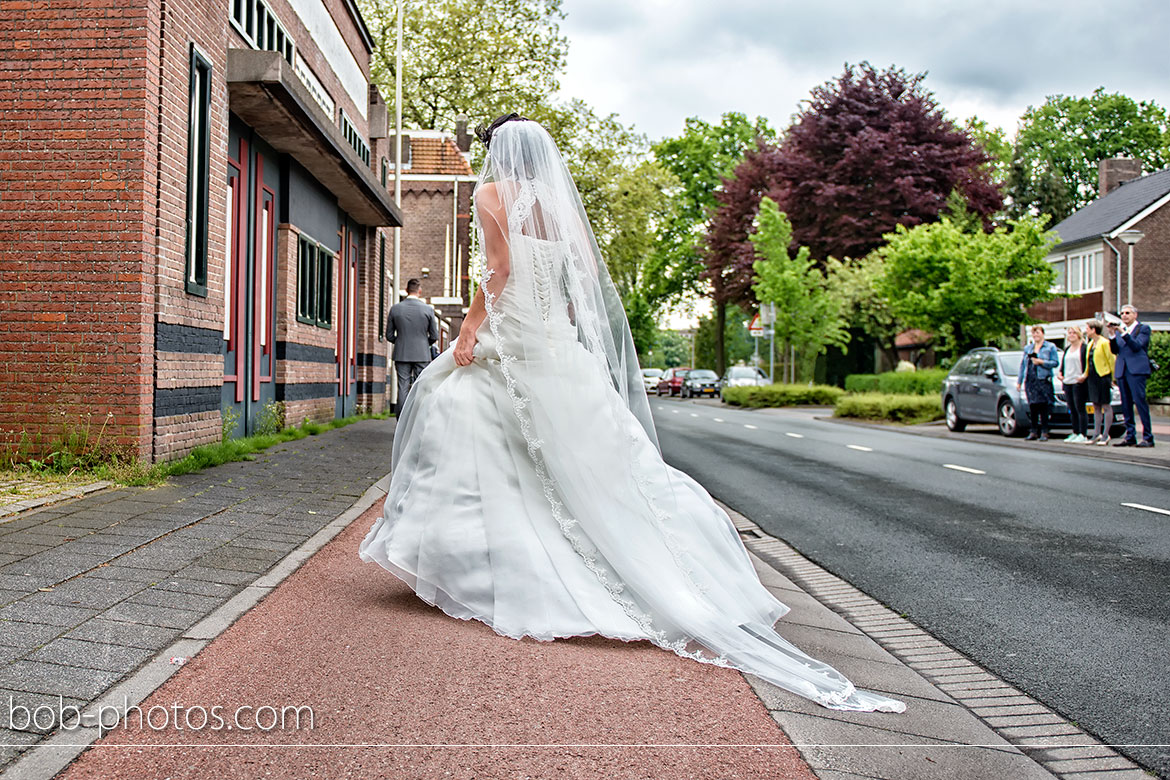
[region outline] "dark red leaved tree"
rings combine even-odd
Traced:
[[[882,244],[882,236],[901,224],[909,227],[936,219],[954,190],[965,196],[969,210],[986,221],[1003,206],[1000,190],[989,178],[986,153],[969,135],[946,118],[929,91],[921,85],[926,74],[909,75],[902,69],[877,70],[866,63],[848,67],[838,79],[813,89],[809,105],[788,132],[781,145],[773,196],[794,226],[794,244],[808,246],[814,258],[863,256]]]

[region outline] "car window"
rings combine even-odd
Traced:
[[[1014,377],[1018,376],[1019,366],[1023,356],[1023,352],[1018,351],[1014,352],[1002,352],[998,355],[1000,371],[1007,376]]]
[[[713,380],[718,378],[714,371],[708,370],[693,370],[687,373],[687,379],[694,379]]]
[[[740,379],[747,378],[756,378],[757,374],[757,370],[750,367],[734,367],[729,370],[730,378]]]
[[[642,370],[643,376],[649,378],[657,378],[662,376],[663,372],[661,369],[653,368],[646,368]]]
[[[974,372],[982,376],[988,369],[990,369],[998,371],[998,369],[994,355],[990,354],[985,354],[980,357],[978,365]]]
[[[973,373],[974,366],[975,368],[977,356],[971,355],[967,355],[960,359],[952,369],[950,374],[962,374],[964,375]]]

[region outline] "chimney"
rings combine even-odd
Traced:
[[[1099,161],[1099,197],[1104,196],[1126,182],[1142,176],[1141,161],[1128,158],[1111,158]]]
[[[471,145],[471,137],[468,131],[468,117],[464,115],[457,116],[455,125],[456,129],[455,134],[456,146],[462,152],[469,152]]]

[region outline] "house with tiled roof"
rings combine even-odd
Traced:
[[[1028,314],[1045,325],[1049,338],[1062,341],[1066,328],[1107,314],[1115,315],[1122,305],[1131,304],[1140,312],[1140,319],[1156,330],[1170,330],[1170,168],[1142,176],[1140,161],[1118,157],[1099,162],[1099,197],[1052,228],[1060,239],[1046,259],[1057,271],[1054,291],[1067,296],[1029,307]]]
[[[433,130],[407,130],[403,132],[402,187],[401,210],[409,229],[402,230],[399,262],[401,289],[411,277],[422,281],[422,296],[436,308],[441,326],[441,348],[456,337],[466,309],[469,305],[470,204],[476,177],[470,163],[470,137],[465,120],[459,120],[454,134]],[[394,174],[395,160],[387,158],[382,163],[390,179]]]

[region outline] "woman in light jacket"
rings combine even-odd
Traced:
[[[1075,325],[1069,327],[1066,332],[1067,345],[1061,357],[1061,363],[1056,373],[1057,381],[1062,382],[1066,403],[1069,410],[1073,432],[1064,441],[1068,443],[1082,443],[1086,441],[1087,424],[1085,404],[1087,399],[1085,384],[1086,379],[1085,368],[1087,361],[1087,349],[1079,328]]]
[[[1055,394],[1052,382],[1053,370],[1059,363],[1057,347],[1046,340],[1043,326],[1035,325],[1031,328],[1032,342],[1025,348],[1018,375],[1018,388],[1026,392],[1031,422],[1031,429],[1026,439],[1031,440],[1048,441],[1049,415],[1052,406],[1055,402]]]
[[[1109,340],[1103,334],[1104,324],[1099,320],[1092,320],[1086,323],[1086,331],[1089,341],[1088,354],[1084,371],[1085,380],[1084,384],[1089,402],[1094,408],[1094,423],[1092,431],[1087,437],[1085,444],[1109,445],[1110,433],[1113,422],[1112,395],[1113,374],[1116,357],[1110,348]]]

